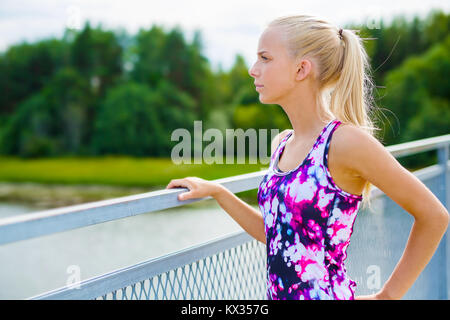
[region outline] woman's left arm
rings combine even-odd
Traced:
[[[353,156],[345,158],[346,164],[350,167],[359,175],[381,190],[389,197],[414,217],[414,222],[406,246],[402,255],[391,275],[385,283],[383,287],[374,297],[384,299],[401,299],[411,287],[432,257],[448,227],[449,221],[449,213],[436,196],[413,174],[403,167],[377,139],[355,127],[351,127],[340,135],[340,139],[345,139],[346,143],[340,144],[340,151]]]

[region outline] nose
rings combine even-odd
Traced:
[[[249,75],[252,77],[256,77],[254,70],[255,65],[253,64],[254,65],[250,67],[248,71]]]

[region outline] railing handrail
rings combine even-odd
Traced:
[[[167,189],[134,195],[53,209],[24,214],[17,216],[0,219],[0,245],[87,226],[119,219],[140,214],[167,209],[209,199],[209,197],[179,201],[178,194],[185,192],[184,189]],[[436,149],[447,148],[450,143],[450,134],[439,136],[385,147],[393,156],[397,158]],[[234,193],[250,190],[257,188],[262,178],[266,173],[267,169],[260,171],[214,180]],[[372,192],[379,193],[375,187]]]
[[[439,149],[447,146],[450,142],[450,134],[446,134],[448,135],[443,135],[434,137],[417,140],[411,141],[390,146],[385,147],[394,157],[398,158],[407,156],[428,151]]]

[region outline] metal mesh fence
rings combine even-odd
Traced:
[[[264,245],[256,240],[252,240],[243,244],[197,261],[169,271],[120,289],[111,292],[96,298],[107,300],[173,300],[202,299],[213,300],[217,299],[234,300],[244,300],[249,299],[260,300],[265,299],[266,281],[266,250]]]

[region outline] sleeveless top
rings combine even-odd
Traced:
[[[258,204],[263,216],[266,236],[267,262],[267,298],[271,300],[288,299],[354,299],[355,282],[348,277],[344,263],[357,212],[363,197],[343,191],[334,182],[327,165],[329,147],[332,135],[341,122],[335,118],[325,126],[303,162],[291,171],[283,172],[278,167],[278,161],[290,136],[292,131],[282,140],[271,158],[270,165],[258,189]]]

